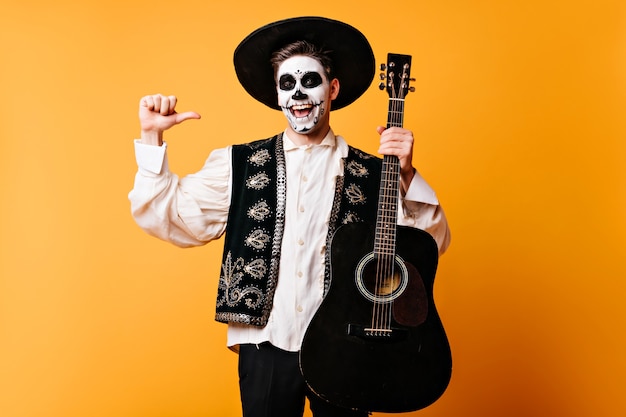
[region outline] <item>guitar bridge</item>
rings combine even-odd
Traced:
[[[403,329],[394,328],[386,329],[382,329],[367,327],[363,325],[349,323],[347,326],[347,335],[358,337],[370,341],[393,342],[407,339],[408,332]]]

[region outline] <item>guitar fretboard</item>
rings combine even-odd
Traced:
[[[374,253],[381,259],[395,259],[398,194],[400,175],[400,163],[398,157],[391,155],[385,155],[383,159],[382,174],[379,192],[378,209],[374,249]],[[392,127],[403,127],[404,107],[404,99],[396,98],[390,98],[388,111],[387,128]]]

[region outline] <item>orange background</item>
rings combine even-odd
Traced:
[[[283,117],[250,99],[235,80],[231,54],[240,40],[252,30],[270,21],[302,14],[319,14],[349,22],[367,34],[381,63],[389,52],[412,54],[416,92],[407,98],[405,123],[417,136],[415,164],[437,191],[449,218],[454,241],[439,266],[434,295],[453,349],[454,367],[452,382],[443,397],[431,407],[409,415],[484,417],[616,417],[626,415],[625,261],[626,227],[626,5],[622,0],[551,1],[455,0],[389,2],[371,1],[258,2],[164,1],[21,1],[2,4],[0,15],[0,412],[3,417],[186,417],[239,415],[236,356],[225,348],[225,327],[212,321],[222,242],[187,251],[149,237],[132,222],[127,199],[135,171],[132,140],[138,134],[137,103],[141,95],[158,92],[179,95],[179,109],[201,112],[201,121],[189,121],[167,133],[172,170],[182,175],[199,169],[211,148],[270,136],[284,128]],[[386,122],[386,95],[373,86],[358,103],[332,114],[332,126],[356,145],[375,153],[377,138],[374,128]]]

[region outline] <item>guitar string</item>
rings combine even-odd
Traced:
[[[386,209],[388,203],[389,167],[388,168],[389,157],[385,156],[383,162],[384,167],[383,171],[382,194],[380,200],[382,204],[379,208],[379,216],[377,228],[379,234],[377,237],[378,251],[377,269],[375,291],[375,311],[373,319],[372,327],[376,333],[383,327],[383,323],[385,315],[385,306],[383,300],[379,301],[382,296],[382,290],[383,284],[388,268],[386,255],[383,249],[384,241],[384,234],[383,225],[388,224],[388,219],[384,218],[387,214]],[[390,100],[387,127],[391,127],[393,123],[395,100]],[[392,76],[390,79],[392,98],[395,98],[394,78]]]
[[[399,171],[399,158],[385,155],[383,163],[385,165],[383,182],[384,186],[382,191],[383,195],[381,199],[383,203],[379,210],[383,210],[379,215],[379,235],[383,221],[389,228],[383,232],[383,236],[377,236],[379,253],[379,258],[377,264],[374,305],[374,310],[372,320],[372,329],[376,332],[383,333],[391,328],[393,300],[391,296],[394,290],[395,244],[395,226],[397,219],[392,218],[394,213],[397,214]],[[403,127],[403,95],[396,97],[392,77],[391,82],[391,90],[393,94],[389,107],[388,127]],[[389,300],[385,301],[385,296],[389,296]]]
[[[383,236],[377,236],[379,247],[379,258],[377,264],[374,305],[374,311],[372,319],[372,328],[379,331],[390,330],[392,317],[392,294],[394,290],[395,242],[395,227],[396,219],[392,218],[395,212],[397,217],[397,206],[398,197],[397,193],[399,177],[399,161],[397,157],[385,156],[383,163],[385,165],[383,183],[385,187],[380,191],[384,194],[381,199],[383,203],[379,214],[380,222],[386,225],[387,229],[382,232]],[[403,107],[403,97],[396,97],[392,77],[391,82],[391,90],[393,94],[389,107],[388,127],[397,126],[402,128]],[[389,296],[389,301],[385,301],[385,296]],[[381,227],[380,223],[378,229],[380,234]]]
[[[392,216],[397,216],[397,212],[396,208],[397,204],[398,173],[399,169],[398,158],[394,156],[388,158],[391,168],[388,169],[390,177],[387,182],[389,192],[387,195],[387,225],[389,229],[386,231],[387,243],[389,250],[386,257],[386,274],[389,286],[387,290],[390,296],[394,289],[395,244],[395,227],[397,219]],[[385,308],[385,321],[383,328],[389,330],[391,327],[391,319],[393,302],[391,299],[390,302],[384,304]],[[394,111],[392,114],[392,126],[399,126],[398,122],[399,108],[401,102],[394,100]]]
[[[378,331],[380,323],[379,320],[382,312],[381,310],[382,306],[379,300],[382,285],[381,283],[383,271],[382,269],[383,257],[381,247],[381,229],[383,222],[383,211],[386,195],[386,179],[384,176],[381,180],[381,196],[379,196],[379,204],[377,216],[376,235],[376,244],[377,256],[374,260],[376,263],[376,270],[374,290],[373,308],[371,328],[374,333]],[[388,114],[387,127],[391,126],[390,125],[391,109],[392,101],[390,101],[388,107]],[[392,95],[395,90],[393,87],[393,77],[390,77],[390,91]],[[387,171],[385,166],[386,160],[386,156],[383,160],[383,175],[386,175]]]
[[[380,330],[382,325],[382,318],[384,315],[384,303],[379,300],[382,295],[382,289],[387,267],[386,262],[387,262],[384,250],[384,235],[385,231],[382,228],[386,222],[385,215],[385,207],[387,203],[387,183],[388,179],[385,169],[385,176],[383,179],[383,184],[381,200],[381,207],[379,207],[378,234],[377,238],[378,242],[377,276],[375,292],[377,298],[375,298],[376,306],[376,319],[374,329]]]

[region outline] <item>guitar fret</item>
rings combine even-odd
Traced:
[[[394,242],[393,241],[396,237],[395,233],[392,235],[386,235],[378,234],[375,236],[375,240],[381,245],[387,244],[388,245],[393,246]]]
[[[379,255],[383,254],[387,254],[391,256],[393,256],[395,253],[395,245],[388,245],[386,246],[380,247],[379,249],[375,254]]]
[[[393,246],[393,240],[395,237],[396,236],[394,232],[393,236],[383,235],[377,235],[375,239],[377,239],[381,245],[386,245]]]

